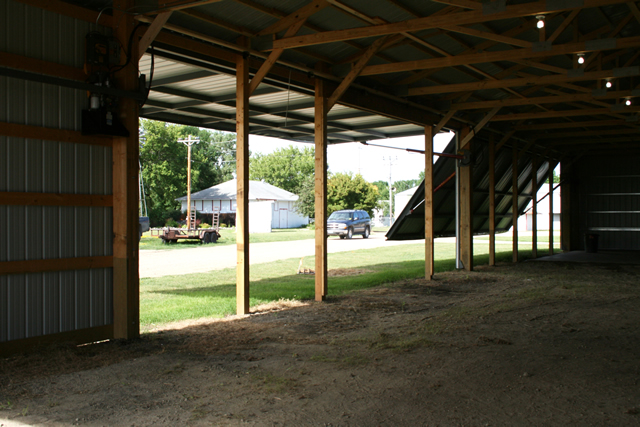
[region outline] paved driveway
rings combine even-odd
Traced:
[[[235,267],[237,259],[236,246],[232,245],[219,246],[212,244],[204,247],[176,250],[140,250],[140,277],[159,277],[169,275],[179,275],[204,272]],[[272,262],[276,260],[314,256],[315,252],[315,241],[312,239],[295,241],[263,243],[255,243],[250,245],[250,265]],[[421,243],[425,240],[399,241],[386,241],[383,233],[374,233],[367,239],[357,236],[350,240],[334,237],[328,238],[328,252],[331,253],[388,246]]]

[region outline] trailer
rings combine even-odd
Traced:
[[[200,240],[202,244],[216,243],[220,237],[219,228],[219,213],[214,211],[213,218],[213,225],[209,228],[188,228],[188,229],[172,227],[157,228],[151,229],[151,236],[156,236],[160,238],[164,244],[174,243],[180,240]],[[191,211],[192,215],[191,219],[188,224],[196,224],[196,213],[195,209]]]
[[[166,227],[159,229],[151,229],[151,236],[158,236],[165,244],[172,243],[182,240],[200,240],[203,244],[216,243],[220,235],[218,230],[214,228],[202,229],[186,229],[171,227]]]

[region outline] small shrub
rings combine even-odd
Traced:
[[[315,230],[315,223],[311,223],[307,225],[306,228],[310,230]]]
[[[173,227],[176,228],[180,226],[178,222],[175,220],[171,218],[170,218],[166,221],[165,226],[169,227]]]
[[[212,227],[208,224],[203,222],[203,223],[198,224],[198,228],[207,229]]]

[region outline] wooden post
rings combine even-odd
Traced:
[[[469,271],[473,271],[473,216],[472,199],[473,195],[472,170],[472,165],[465,166],[461,164],[459,169],[460,171],[460,219],[461,261],[465,270]],[[460,136],[461,140],[465,139],[471,130],[467,126],[461,130]],[[465,146],[460,148],[471,150],[473,140],[469,139]]]
[[[433,206],[433,132],[433,126],[425,126],[425,168],[424,191],[425,199],[424,204],[425,214],[424,212],[425,222],[425,279],[432,280],[434,272],[434,254],[433,215],[434,211]]]
[[[553,172],[554,168],[550,159],[549,161],[549,169],[548,173],[549,187],[548,194],[549,192],[549,255],[554,255],[554,228],[553,199],[553,195],[554,181]]]
[[[139,107],[136,100],[121,98],[119,102],[119,117],[122,123],[130,133],[130,137],[114,137],[113,142],[113,168],[112,172],[113,188],[113,326],[114,339],[130,339],[139,337],[139,281],[138,236],[139,232],[138,209],[138,168],[139,148],[138,131]],[[133,0],[115,0],[113,4],[114,8],[114,36],[121,40],[129,40],[135,25],[132,15],[122,12],[135,6]],[[123,90],[138,91],[138,62],[134,60],[115,74],[117,88]],[[137,52],[137,38],[133,37],[131,50]],[[123,51],[122,64],[127,60]]]
[[[495,266],[495,228],[496,224],[495,217],[495,141],[492,133],[489,145],[489,218],[489,266]]]
[[[532,256],[534,259],[537,258],[537,192],[538,184],[537,177],[538,165],[538,161],[537,156],[534,155],[532,159],[532,225]]]
[[[324,301],[328,293],[327,268],[327,233],[326,228],[327,206],[327,127],[328,99],[324,81],[316,77],[315,86],[315,198],[315,301]]]
[[[236,66],[236,75],[237,83],[236,94],[237,98],[236,105],[236,127],[237,131],[236,152],[237,188],[236,228],[237,252],[236,285],[237,315],[249,314],[250,288],[249,255],[249,143],[249,99],[248,95],[249,83],[249,74],[248,59],[238,54]]]
[[[518,194],[518,152],[516,140],[512,140],[512,147],[513,156],[512,163],[512,217],[513,233],[512,237],[513,251],[513,262],[515,263],[519,261],[518,252],[518,223],[517,225],[519,205]]]

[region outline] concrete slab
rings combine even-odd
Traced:
[[[640,251],[603,251],[605,250],[594,253],[588,253],[584,251],[574,251],[562,253],[551,256],[541,257],[531,261],[571,262],[576,263],[603,264],[617,264],[640,265]]]

